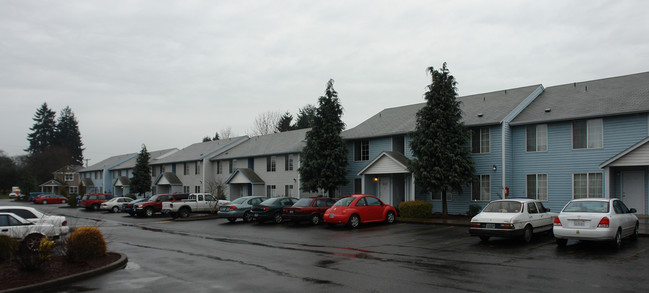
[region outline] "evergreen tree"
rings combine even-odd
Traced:
[[[303,149],[301,157],[301,165],[299,169],[300,175],[302,179],[303,190],[314,191],[321,189],[328,191],[329,197],[334,197],[336,188],[339,186],[347,184],[346,174],[347,162],[347,152],[344,141],[340,135],[345,126],[341,119],[343,109],[339,102],[337,93],[333,87],[334,80],[330,80],[327,85],[325,96],[319,97],[319,106],[316,110],[313,119],[312,129],[306,133],[306,145]]]
[[[55,143],[56,147],[66,150],[70,157],[70,163],[78,165],[83,165],[83,152],[84,148],[82,148],[83,144],[81,140],[81,136],[76,118],[69,106],[66,106],[61,112],[56,125],[55,134]]]
[[[133,176],[130,180],[130,193],[137,193],[139,196],[151,190],[151,186],[152,182],[151,177],[151,170],[149,166],[150,155],[147,150],[144,144],[136,160],[136,164],[133,170]]]
[[[208,142],[213,140],[208,136],[207,136],[203,138],[202,141],[203,142]]]
[[[292,125],[292,130],[311,128],[312,126],[316,111],[316,107],[312,105],[309,104],[300,109],[297,115],[295,124]]]
[[[276,133],[279,132],[284,132],[292,130],[291,124],[293,117],[290,113],[286,112],[279,120],[276,127]]]
[[[28,136],[29,146],[25,151],[32,154],[42,153],[48,151],[55,143],[55,133],[56,129],[55,116],[55,112],[49,109],[47,103],[43,103],[37,111],[32,119],[35,121],[34,125],[29,129],[32,131]]]
[[[416,130],[411,134],[411,147],[414,158],[410,162],[409,168],[413,173],[416,183],[427,192],[441,192],[443,214],[447,216],[447,191],[461,191],[462,186],[471,182],[474,171],[474,167],[467,144],[470,134],[469,130],[461,122],[462,117],[461,104],[457,99],[456,82],[444,63],[440,71],[431,67],[427,69],[432,74],[432,83],[428,86],[428,90],[425,94],[426,105],[417,112]]]

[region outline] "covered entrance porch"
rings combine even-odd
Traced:
[[[377,157],[357,174],[362,177],[362,193],[378,196],[384,203],[397,207],[400,202],[414,200],[414,181],[410,172],[407,167],[409,159],[399,152],[386,152],[381,153]]]
[[[246,168],[241,168],[236,170],[232,174],[224,183],[229,186],[228,200],[232,201],[240,197],[256,195],[257,196],[264,196],[264,189],[265,183],[252,169]]]
[[[648,215],[649,213],[649,149],[649,137],[648,137],[610,159],[599,166],[605,170],[605,196],[608,198],[619,198],[630,208],[635,208],[638,215]]]

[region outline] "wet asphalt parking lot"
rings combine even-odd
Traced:
[[[616,250],[603,243],[569,242],[566,248],[557,248],[551,235],[537,235],[529,245],[513,240],[496,238],[484,243],[468,234],[467,227],[397,223],[392,225],[372,224],[353,230],[340,227],[283,224],[230,223],[224,219],[193,221],[175,221],[161,215],[150,218],[135,218],[122,213],[93,212],[78,208],[66,208],[62,205],[39,205],[0,200],[0,205],[30,205],[51,214],[66,215],[71,227],[98,226],[107,240],[109,251],[125,253],[129,259],[127,268],[56,289],[51,292],[299,292],[566,292],[641,292],[649,279],[649,238],[641,238],[637,241],[625,239],[622,249]]]

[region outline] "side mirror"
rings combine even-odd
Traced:
[[[628,211],[631,213],[635,213],[638,211],[634,208],[632,208]]]

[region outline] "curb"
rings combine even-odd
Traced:
[[[47,288],[53,288],[61,286],[70,283],[82,280],[102,274],[115,270],[124,268],[129,260],[126,255],[122,253],[115,253],[120,255],[119,259],[111,264],[88,271],[70,275],[59,278],[41,283],[26,286],[3,290],[0,293],[4,293],[27,292],[33,292],[39,290],[43,290]]]

